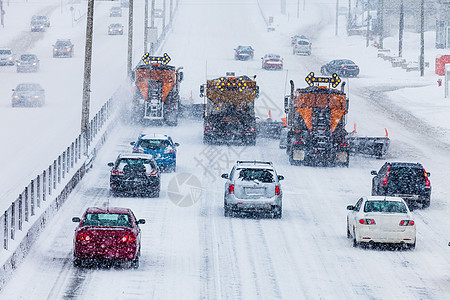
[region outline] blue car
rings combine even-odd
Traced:
[[[129,144],[133,145],[133,153],[140,153],[151,154],[155,159],[160,169],[175,172],[176,170],[176,147],[180,145],[174,142],[170,136],[162,134],[141,134],[136,142],[132,142]]]

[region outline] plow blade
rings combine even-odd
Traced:
[[[350,152],[354,154],[363,154],[378,157],[376,158],[381,158],[385,157],[389,147],[390,143],[390,139],[387,137],[348,137],[350,148]]]

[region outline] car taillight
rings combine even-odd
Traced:
[[[123,171],[120,171],[116,169],[112,171],[112,174],[115,175],[122,175],[123,173]]]
[[[138,153],[139,151],[139,149],[137,148],[133,148],[132,152],[134,153]]]
[[[382,185],[385,186],[387,185],[389,173],[391,167],[389,167],[386,172],[385,177],[382,182]]]
[[[255,131],[255,128],[251,127],[247,129],[250,131]]]
[[[76,238],[78,242],[79,241],[90,241],[91,239],[92,238],[88,235],[83,233],[78,233]]]
[[[157,171],[154,170],[150,173],[146,173],[146,175],[152,176],[156,176],[158,174]]]
[[[359,222],[361,224],[372,225],[376,224],[374,219],[360,219]]]
[[[401,226],[412,226],[416,223],[412,220],[401,220],[399,224]]]
[[[345,142],[343,142],[339,144],[341,145],[339,146],[345,146],[349,145]]]
[[[132,242],[136,241],[136,236],[131,234],[132,235],[128,235],[124,236],[120,239],[122,243],[123,242]]]
[[[175,149],[166,149],[165,151],[164,149],[164,154],[168,154],[176,152],[175,151]]]
[[[211,126],[207,126],[206,125],[205,130],[212,130],[215,128]]]
[[[302,141],[294,141],[294,144],[302,144]]]
[[[423,169],[425,178],[425,181],[426,187],[430,187],[430,182],[428,178],[427,171],[426,173],[425,169]]]
[[[280,195],[280,190],[281,192],[280,187],[281,186],[275,186],[275,195],[278,195],[276,196]]]
[[[228,188],[229,195],[230,194],[234,194],[234,184],[230,184]]]

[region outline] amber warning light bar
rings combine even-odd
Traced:
[[[308,75],[305,79],[309,86],[314,86],[314,83],[326,83],[331,84],[333,88],[336,88],[339,84],[341,81],[341,80],[337,74],[335,73],[331,76],[333,77],[316,77],[314,76],[314,72],[312,72],[308,74]]]

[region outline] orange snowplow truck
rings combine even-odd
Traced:
[[[344,166],[348,167],[350,150],[347,136],[348,134],[345,128],[348,109],[348,99],[344,91],[345,82],[341,84],[341,90],[335,89],[341,81],[339,77],[335,74],[331,77],[314,77],[314,73],[311,72],[305,79],[309,87],[295,89],[293,80],[290,81],[291,87],[291,95],[285,97],[285,112],[287,115],[287,141],[286,150],[291,164],[296,165],[327,166]]]
[[[183,68],[177,68],[166,64],[170,61],[170,57],[165,53],[163,57],[152,57],[147,54],[142,57],[143,64],[138,65],[135,70],[135,81],[133,103],[134,113],[144,120],[161,121],[170,126],[176,126],[178,122],[179,95],[180,83],[183,78],[183,73],[179,70]]]

